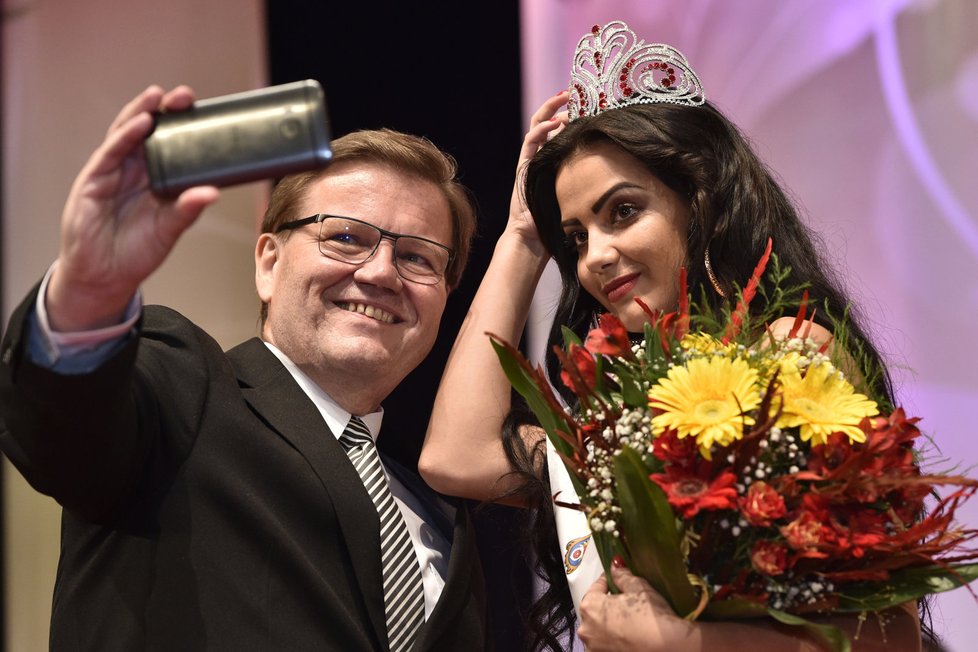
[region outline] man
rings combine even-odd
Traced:
[[[471,650],[485,647],[481,578],[466,513],[444,514],[444,504],[413,475],[375,457],[381,400],[429,353],[449,290],[459,279],[474,228],[474,211],[466,191],[454,179],[454,162],[424,140],[389,131],[357,133],[334,141],[334,163],[324,171],[288,177],[274,191],[256,248],[256,285],[263,304],[262,335],[224,353],[210,336],[170,309],[139,306],[138,287],[162,262],[180,235],[219,194],[214,187],[191,188],[169,202],[148,194],[141,145],[152,126],[151,111],[186,109],[194,99],[191,90],[149,88],[126,106],[75,181],[65,206],[59,258],[41,284],[15,312],[0,350],[0,446],[33,486],[64,506],[61,556],[53,606],[51,648],[56,650]]]

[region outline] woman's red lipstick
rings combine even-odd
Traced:
[[[620,300],[630,292],[636,284],[639,277],[638,272],[621,276],[614,279],[602,287],[602,292],[606,295],[609,302],[614,303]]]

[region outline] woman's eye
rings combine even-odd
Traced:
[[[612,211],[612,217],[613,221],[620,221],[629,219],[635,216],[639,212],[638,208],[630,204],[619,204],[614,207]]]
[[[564,241],[567,248],[579,248],[587,243],[587,233],[584,231],[573,231],[565,233]]]

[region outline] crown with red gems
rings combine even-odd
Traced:
[[[595,25],[580,41],[575,52],[569,90],[568,108],[569,120],[595,115],[603,110],[647,103],[670,103],[694,106],[703,104],[705,100],[703,89],[697,76],[681,53],[669,45],[645,43],[622,21],[615,21],[603,26]]]

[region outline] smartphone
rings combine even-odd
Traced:
[[[157,195],[171,197],[192,186],[205,185],[227,186],[325,167],[331,161],[330,132],[322,86],[313,79],[197,101],[189,110],[158,113],[155,117],[155,128],[143,143],[151,189]]]

